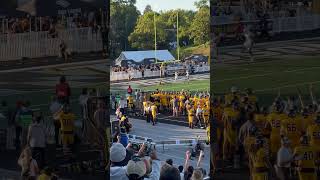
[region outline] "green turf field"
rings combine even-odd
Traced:
[[[148,91],[153,91],[157,89],[165,91],[181,91],[182,89],[192,91],[208,91],[210,87],[209,86],[209,80],[194,80],[192,81],[180,83],[169,83],[161,85],[151,86],[143,87],[139,87],[143,90]]]
[[[18,100],[23,101],[30,101],[31,103],[31,108],[37,110],[41,111],[43,114],[47,115],[48,113],[51,100],[54,94],[54,89],[50,90],[42,90],[23,93],[9,95],[0,97],[1,101],[5,100],[6,101],[7,101],[10,106],[14,106],[15,104]],[[72,95],[70,101],[71,99],[71,107],[74,113],[79,114],[80,110],[78,99],[81,93],[83,87],[84,88],[88,88],[89,92],[92,88],[99,90],[100,94],[104,95],[108,94],[107,90],[108,90],[107,84],[105,83],[99,83],[95,85],[87,86],[71,87],[71,91]]]
[[[264,62],[258,62],[250,64],[228,65],[218,65],[213,68],[214,78],[211,80],[212,90],[218,94],[228,92],[231,86],[237,86],[240,90],[249,87],[253,88],[260,101],[264,103],[271,103],[273,99],[277,96],[279,89],[282,97],[285,98],[291,95],[297,95],[297,87],[301,90],[305,101],[310,100],[309,91],[309,84],[313,82],[314,92],[317,98],[319,97],[320,83],[320,56],[315,57],[300,57],[290,58],[288,57],[280,59],[274,58]]]
[[[200,91],[208,91],[210,87],[209,86],[209,80],[195,80],[187,82],[168,83],[160,85],[142,86],[143,85],[134,84],[134,82],[131,83],[131,87],[134,89],[140,89],[143,91],[154,91],[157,89],[165,91],[175,91],[188,90],[193,92]],[[112,87],[111,85],[111,93],[114,94],[114,93],[118,94],[118,93],[123,95],[126,94],[126,90],[122,89],[118,89],[117,87]]]

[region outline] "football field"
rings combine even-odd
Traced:
[[[93,89],[97,89],[102,95],[106,95],[108,87],[107,79],[108,67],[103,65],[106,63],[97,63],[99,64],[75,65],[62,64],[56,67],[47,66],[32,70],[21,71],[17,70],[13,70],[10,72],[3,73],[0,77],[0,101],[6,101],[10,107],[14,107],[17,101],[30,101],[31,103],[32,109],[37,109],[47,113],[52,98],[55,94],[55,86],[59,81],[60,75],[65,75],[71,88],[71,99],[72,109],[77,113],[79,109],[78,100],[80,93],[81,95],[82,88],[88,88],[89,93]]]
[[[267,105],[269,105],[280,92],[281,97],[286,99],[287,97],[292,95],[297,97],[299,88],[305,102],[304,103],[310,103],[311,100],[309,90],[310,84],[312,84],[315,97],[319,97],[320,83],[320,78],[319,74],[320,66],[320,55],[316,53],[320,48],[319,44],[314,43],[313,50],[309,47],[308,52],[304,46],[306,44],[310,45],[310,43],[302,42],[304,43],[298,42],[296,43],[301,46],[300,50],[293,54],[293,50],[287,45],[283,45],[282,49],[286,49],[287,52],[283,51],[283,53],[276,56],[262,56],[256,55],[254,63],[242,59],[242,61],[238,60],[225,63],[217,63],[214,67],[212,72],[214,77],[211,81],[212,89],[214,93],[219,94],[230,92],[230,88],[235,85],[239,90],[243,90],[246,88],[252,88],[260,101]],[[256,48],[256,52],[263,52],[266,54],[269,52],[272,45],[266,45],[263,47],[261,46]],[[228,53],[238,52],[236,51],[232,51]],[[315,51],[313,53],[310,49]],[[273,51],[269,53],[274,53]]]
[[[125,94],[127,89],[129,85],[134,89],[140,89],[143,91],[155,91],[156,89],[166,91],[175,91],[188,90],[193,92],[200,91],[206,91],[210,90],[210,75],[209,73],[206,73],[202,74],[198,74],[190,75],[190,77],[189,81],[187,80],[185,76],[179,76],[177,80],[175,82],[174,77],[157,78],[151,79],[138,80],[129,82],[123,82],[111,83],[111,93],[120,93]]]

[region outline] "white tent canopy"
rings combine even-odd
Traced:
[[[141,63],[145,60],[150,59],[156,59],[160,61],[166,61],[175,60],[175,59],[171,53],[167,50],[157,50],[155,53],[155,50],[150,50],[146,51],[125,51],[121,53],[119,57],[115,60],[115,64],[121,66],[123,60],[124,61],[132,61],[136,63]]]

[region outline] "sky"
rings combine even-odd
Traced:
[[[138,9],[142,14],[147,4],[151,5],[152,9],[158,12],[161,10],[164,11],[175,9],[179,9],[192,10],[196,10],[196,7],[194,6],[194,2],[198,1],[196,0],[136,0],[136,5]]]

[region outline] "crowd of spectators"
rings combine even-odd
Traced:
[[[71,89],[65,77],[61,75],[60,79],[55,88],[55,93],[48,108],[48,112],[41,109],[34,109],[29,101],[17,101],[16,105],[12,106],[5,101],[1,102],[0,113],[0,118],[1,128],[7,129],[7,136],[6,149],[14,149],[18,152],[21,152],[17,162],[21,169],[21,179],[35,180],[36,179],[53,179],[57,178],[57,174],[62,175],[59,171],[59,165],[54,167],[49,162],[53,160],[53,159],[47,155],[51,152],[49,144],[54,144],[56,149],[61,149],[61,155],[67,161],[72,162],[72,157],[76,155],[75,146],[79,142],[77,137],[81,137],[83,134],[77,133],[76,118],[81,119],[88,117],[88,112],[87,103],[90,97],[96,96],[97,92],[95,90],[89,91],[86,89],[83,90],[79,98],[80,114],[76,113],[76,109],[71,109],[70,101],[71,93]],[[94,111],[92,120],[94,125],[101,134],[105,131],[106,123],[106,108],[102,102],[98,103],[96,108],[92,109]],[[82,121],[82,131],[85,125],[83,119]],[[55,151],[55,153],[59,153],[60,151]],[[85,142],[85,140],[80,141]]]
[[[33,32],[44,31],[48,31],[50,32],[63,29],[69,29],[80,28],[91,27],[97,30],[101,24],[102,19],[101,18],[101,13],[97,11],[92,11],[90,12],[77,13],[66,16],[59,15],[56,17],[51,17],[47,16],[43,17],[32,17],[28,15],[24,17],[9,17],[0,19],[0,31],[4,34],[24,33],[32,31]]]
[[[269,13],[270,18],[283,17],[293,17],[297,16],[298,10],[301,15],[309,14],[312,8],[312,2],[307,0],[295,3],[276,1],[271,1],[268,3],[265,1],[257,1],[245,0],[241,5],[230,2],[226,4],[221,4],[217,3],[213,5],[212,11],[212,15],[217,17],[218,16],[234,16],[235,19],[252,20],[256,20],[260,18],[264,13]]]
[[[197,167],[190,166],[191,154],[188,150],[185,155],[185,164],[179,166],[175,165],[172,159],[168,159],[165,161],[161,161],[158,156],[155,150],[151,152],[149,156],[145,156],[145,150],[146,146],[144,143],[136,154],[134,150],[133,150],[131,142],[125,147],[120,142],[120,135],[116,143],[115,141],[110,149],[110,179],[113,180],[202,180],[208,178],[205,170],[201,166],[202,159],[204,158],[204,153],[202,150],[200,153],[197,164]]]

